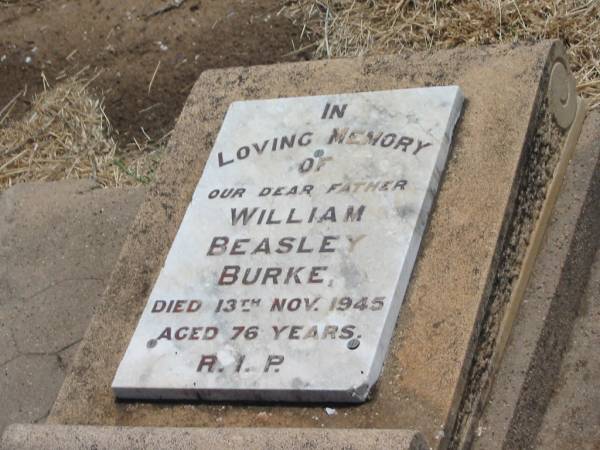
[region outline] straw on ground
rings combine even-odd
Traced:
[[[330,57],[366,54],[391,53],[405,49],[414,50],[426,50],[434,48],[451,48],[459,45],[474,46],[498,43],[507,43],[555,38],[563,40],[567,46],[570,63],[578,82],[578,89],[594,109],[600,107],[600,0],[431,0],[427,1],[407,0],[295,0],[286,2],[284,12],[302,25],[304,36],[315,42],[315,57]]]
[[[92,178],[105,187],[145,183],[150,180],[163,150],[165,139],[154,142],[150,140],[121,152],[112,136],[112,130],[101,101],[89,93],[88,86],[93,79],[86,80],[71,78],[50,90],[44,82],[45,90],[34,98],[30,112],[22,119],[10,121],[9,114],[13,103],[25,93],[20,93],[5,107],[0,115],[0,122],[6,122],[0,129],[0,190],[22,181],[53,181],[65,179]]]

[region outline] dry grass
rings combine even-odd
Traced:
[[[284,10],[287,15],[304,24],[303,35],[310,39],[308,46],[314,46],[315,57],[328,57],[395,52],[404,49],[417,50],[454,47],[460,45],[472,46],[503,42],[532,41],[549,38],[560,38],[566,43],[572,68],[578,81],[578,88],[594,108],[600,108],[600,0],[428,0],[287,0]],[[74,178],[93,178],[106,187],[150,182],[166,143],[166,136],[154,143],[151,139],[119,149],[100,100],[94,98],[88,91],[88,83],[75,77],[36,96],[29,115],[19,120],[11,120],[10,113],[19,96],[0,109],[0,190],[18,182],[36,180],[56,180]],[[1,5],[15,0],[0,0]]]
[[[111,126],[104,112],[102,102],[90,94],[87,87],[90,81],[72,78],[51,89],[45,83],[46,89],[34,99],[29,113],[21,119],[10,121],[10,112],[19,95],[0,110],[0,190],[19,182],[30,181],[53,181],[67,179],[90,178],[105,186],[116,186],[145,183],[150,180],[164,146],[165,138],[158,142],[147,141],[141,144],[136,143],[124,151],[120,151],[112,136]]]
[[[390,53],[404,49],[419,50],[435,48],[450,48],[460,45],[475,46],[496,43],[511,43],[517,41],[533,41],[551,38],[562,39],[567,45],[570,63],[578,82],[578,88],[594,108],[600,107],[600,0],[432,0],[426,1],[412,0],[296,0],[288,2],[284,9],[287,15],[304,24],[303,35],[315,41],[315,57],[329,57],[365,54]]]

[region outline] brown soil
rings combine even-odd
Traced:
[[[27,95],[20,99],[10,116],[18,116],[28,109],[31,96],[42,89],[42,71],[52,86],[67,74],[73,74],[87,66],[84,76],[93,77],[97,70],[104,69],[91,86],[106,100],[106,112],[123,145],[143,136],[143,130],[155,140],[171,130],[193,84],[201,72],[210,68],[271,63],[306,58],[307,54],[290,54],[300,37],[300,29],[278,13],[282,3],[278,0],[183,0],[179,7],[166,8],[178,3],[174,0],[34,0],[30,1],[0,0],[0,109],[27,85]],[[158,63],[160,63],[149,94],[148,89]]]

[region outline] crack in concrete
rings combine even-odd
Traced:
[[[3,368],[12,362],[22,357],[37,356],[52,356],[56,357],[59,364],[64,370],[65,366],[60,354],[64,351],[81,342],[83,338],[79,338],[72,342],[57,350],[49,352],[17,352],[17,355],[4,362],[0,364],[0,368]]]
[[[8,332],[9,337],[16,351],[16,355],[4,361],[0,361],[0,367],[2,367],[18,358],[19,357],[25,355],[35,356],[52,355],[60,352],[68,348],[81,340],[81,339],[70,344],[59,350],[51,352],[26,352],[21,349],[18,341],[15,336],[13,326],[6,321],[6,329]],[[23,302],[24,303],[49,290],[64,283],[74,281],[89,281],[104,282],[105,278],[91,277],[75,277],[58,280],[50,283],[50,284],[28,296],[20,298],[20,304],[13,304],[12,306],[4,305],[10,308],[15,308],[24,307]]]
[[[18,347],[17,342],[14,336],[14,332],[12,328],[8,325],[6,325],[6,328],[8,332],[9,338],[12,342],[17,354],[17,355],[5,361],[1,362],[0,363],[0,367],[2,367],[18,357],[20,352]]]
[[[51,407],[47,409],[45,413],[38,417],[34,419],[33,418],[33,423],[37,424],[43,422],[45,422],[48,417],[50,413],[52,408]]]
[[[43,293],[61,284],[72,281],[93,281],[104,282],[104,278],[92,277],[75,277],[73,278],[67,278],[50,283],[49,285],[38,291],[28,296],[20,298],[22,301],[26,301],[30,300]]]

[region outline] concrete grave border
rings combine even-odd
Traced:
[[[600,245],[600,231],[596,228],[600,220],[600,179],[597,175],[600,169],[600,112],[592,111],[586,118],[579,141],[565,176],[563,189],[559,192],[556,203],[528,284],[520,310],[514,321],[510,338],[507,342],[506,357],[501,360],[480,423],[481,436],[475,439],[474,449],[528,448],[534,444],[559,374],[562,358],[577,316],[579,304],[584,297],[594,256]]]
[[[122,450],[156,448],[182,450],[202,448],[229,450],[261,449],[265,450],[290,449],[357,450],[384,449],[407,450],[428,450],[429,447],[418,432],[408,430],[306,429],[230,428],[182,428],[166,427],[162,428],[124,427],[64,426],[32,425],[13,425],[8,428],[0,444],[2,450],[24,449],[31,450],[48,450],[52,449],[69,450],[87,449],[104,450]]]
[[[539,187],[546,191],[537,216],[530,216],[534,223],[525,253],[522,257],[520,270],[509,293],[503,289],[503,276],[514,277],[510,267],[520,256],[509,249],[504,251],[494,283],[494,289],[491,294],[483,318],[475,354],[475,361],[471,367],[467,383],[468,391],[462,400],[452,438],[451,447],[469,448],[475,427],[480,418],[492,385],[494,374],[501,361],[536,260],[541,247],[547,226],[559,194],[566,171],[573,156],[586,114],[586,102],[577,96],[575,81],[569,72],[568,64],[564,55],[557,54],[555,58],[550,76],[547,94],[547,111],[543,109],[540,128],[545,130],[553,120],[561,129],[566,130],[566,139],[557,155],[558,159],[545,185]],[[516,223],[528,215],[526,208],[530,188],[522,183],[531,183],[531,177],[521,178],[520,194],[525,196],[520,204],[517,197]],[[531,145],[537,147],[550,144],[544,141],[544,137],[537,134]],[[509,238],[509,242],[519,241],[514,228]]]

